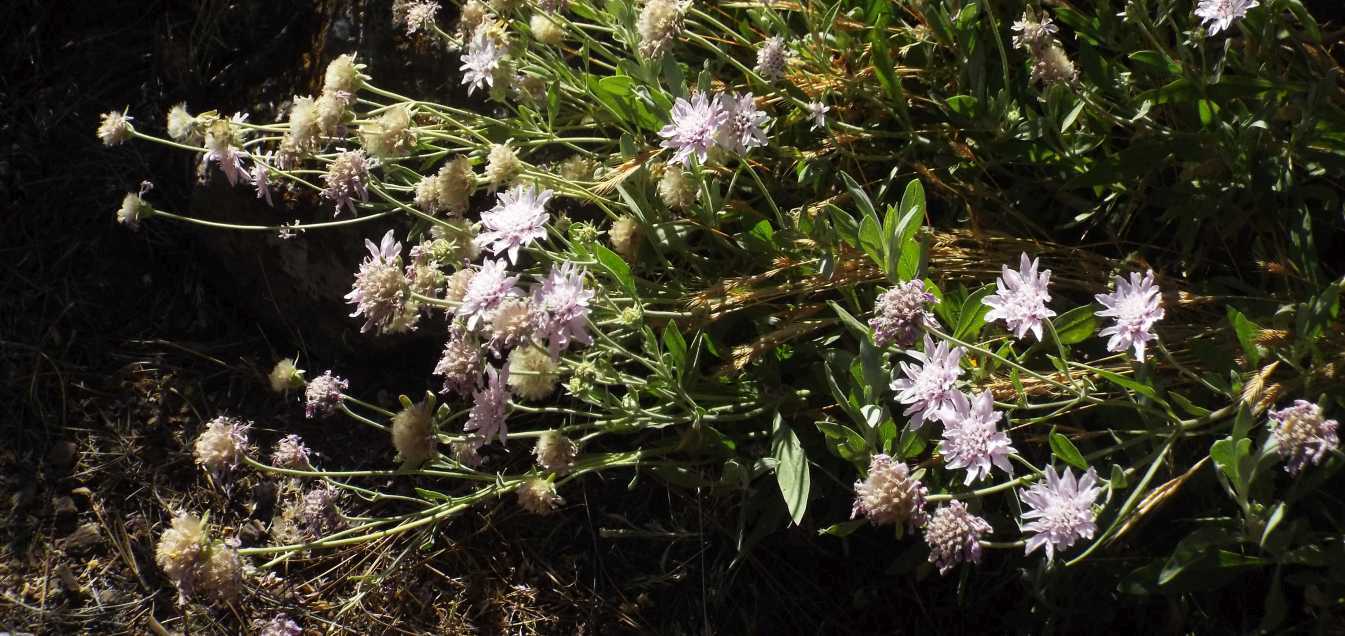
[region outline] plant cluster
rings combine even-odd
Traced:
[[[294,238],[330,227],[369,226],[368,257],[352,266],[351,317],[378,335],[428,330],[443,337],[442,358],[396,406],[365,401],[337,369],[311,376],[284,359],[269,380],[314,419],[342,418],[386,433],[385,469],[354,471],[317,463],[296,434],[277,440],[268,459],[254,451],[246,422],[219,416],[195,443],[196,460],[220,482],[246,468],[288,480],[291,500],[271,544],[243,547],[207,542],[203,520],[183,515],[164,536],[160,562],[186,596],[208,582],[180,554],[264,556],[263,570],[303,551],[357,544],[422,528],[509,495],[530,514],[557,514],[570,481],[607,470],[641,471],[678,484],[754,497],[764,489],[793,522],[841,538],[867,525],[890,526],[941,574],[968,573],[993,550],[1004,550],[1043,577],[1116,545],[1191,483],[1228,496],[1186,504],[1183,538],[1137,552],[1121,584],[1127,592],[1177,592],[1255,568],[1275,572],[1266,625],[1282,621],[1285,585],[1339,610],[1345,590],[1341,518],[1321,508],[1342,462],[1336,420],[1344,335],[1339,318],[1340,281],[1317,253],[1340,221],[1335,183],[1345,142],[1338,76],[1323,72],[1319,26],[1297,0],[1134,1],[1089,12],[1062,4],[995,15],[1002,2],[760,2],[467,0],[451,25],[436,1],[397,2],[393,15],[409,37],[461,52],[460,91],[479,100],[468,108],[381,89],[353,53],[330,61],[319,97],[295,96],[280,122],[172,109],[162,138],[144,132],[127,113],[107,113],[97,133],[109,146],[144,139],[200,155],[202,176],[249,188],[278,211],[321,200],[326,218],[258,226],[171,212],[148,202],[148,187],[126,196],[116,218],[131,228],[162,219]],[[378,489],[390,477],[414,478],[414,498]],[[1095,232],[1116,238],[1092,250],[1062,245]],[[1225,262],[1215,248],[1257,256],[1261,272],[1248,272],[1245,257]]]

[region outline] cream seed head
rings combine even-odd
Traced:
[[[578,454],[578,445],[571,439],[556,431],[546,431],[537,441],[534,452],[538,465],[545,470],[558,474],[564,474],[571,469]]]
[[[637,21],[637,31],[640,37],[639,52],[642,57],[653,60],[658,58],[670,48],[682,31],[684,12],[691,3],[681,0],[648,0],[642,9]]]
[[[546,398],[554,392],[559,380],[559,365],[545,349],[534,344],[514,348],[509,357],[510,374],[508,384],[513,394],[525,400],[539,401]]]
[[[531,32],[538,42],[550,46],[558,46],[562,41],[565,34],[563,29],[553,16],[543,13],[537,13],[530,18],[529,25]]]
[[[565,502],[557,493],[554,482],[539,478],[533,478],[523,483],[518,489],[518,500],[521,507],[532,513],[540,515],[549,515]]]
[[[141,221],[152,216],[155,212],[154,208],[138,195],[133,193],[127,193],[124,198],[121,205],[117,211],[116,216],[118,222],[132,229],[138,229]]]
[[[437,454],[436,441],[433,429],[433,402],[426,400],[404,408],[393,417],[391,431],[393,443],[403,463],[409,466],[418,466],[434,458]]]
[[[464,38],[470,38],[481,24],[485,23],[490,17],[489,8],[479,0],[470,0],[461,6],[458,30],[459,35]]]
[[[527,298],[511,297],[503,300],[492,313],[489,318],[490,346],[497,351],[504,351],[527,340],[533,331],[533,317],[532,308]]]
[[[269,380],[272,390],[277,393],[284,393],[288,391],[303,388],[305,384],[304,371],[296,367],[294,359],[284,358],[277,362],[269,375]]]
[[[177,104],[170,108],[166,120],[166,129],[170,137],[177,141],[199,143],[203,136],[200,122],[187,111],[185,104]]]
[[[641,230],[638,222],[632,216],[622,216],[613,223],[608,233],[609,240],[612,245],[612,249],[629,261],[633,261],[637,258],[640,246]]]
[[[593,179],[596,170],[598,166],[597,162],[589,158],[577,154],[569,157],[560,164],[557,171],[559,176],[566,181],[589,181]]]
[[[324,91],[317,100],[315,104],[315,111],[320,132],[327,135],[336,135],[342,131],[348,108],[353,98],[351,93],[332,91]]]
[[[119,145],[133,137],[134,129],[130,122],[131,118],[124,112],[111,111],[102,115],[97,134],[104,145],[109,147]]]
[[[218,477],[235,468],[251,450],[247,436],[252,424],[238,418],[219,416],[208,422],[205,429],[198,437],[193,446],[193,452],[196,463],[209,470]]]
[[[522,165],[514,149],[507,143],[492,145],[487,157],[487,165],[485,169],[485,175],[493,190],[512,182],[522,172]]]
[[[310,151],[318,147],[318,139],[322,129],[317,102],[311,96],[295,96],[289,112],[289,136],[296,148],[302,151]]]
[[[340,92],[352,94],[362,87],[363,77],[359,72],[363,65],[357,63],[354,54],[342,54],[330,62],[325,72],[324,79],[324,92]]]
[[[413,124],[412,108],[405,104],[400,104],[388,109],[376,120],[360,126],[360,135],[365,149],[372,155],[385,158],[405,155],[415,146],[417,137]]]
[[[695,202],[697,195],[697,187],[688,174],[677,165],[667,164],[657,186],[658,195],[665,205],[674,210],[685,210]]]

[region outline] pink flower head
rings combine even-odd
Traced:
[[[1002,265],[1002,274],[997,281],[997,293],[984,298],[982,303],[992,308],[985,316],[986,321],[1004,320],[1008,329],[1019,339],[1023,338],[1030,329],[1039,342],[1042,338],[1042,320],[1057,315],[1044,304],[1051,299],[1048,288],[1051,271],[1047,269],[1038,274],[1038,259],[1030,259],[1024,252],[1020,258],[1020,269],[1016,271]]]
[[[505,298],[521,295],[521,291],[515,286],[519,276],[509,276],[504,259],[485,260],[478,271],[471,279],[463,298],[456,311],[457,315],[466,318],[468,330],[474,330],[478,324],[489,320],[490,315]]]
[[[355,215],[354,200],[367,201],[370,163],[363,150],[341,152],[332,161],[323,177],[326,186],[321,193],[323,197],[334,202],[336,216],[344,209]]]
[[[351,292],[345,296],[350,304],[357,305],[352,317],[364,316],[366,321],[360,330],[365,333],[374,327],[386,329],[405,319],[405,305],[409,291],[409,282],[403,270],[401,256],[402,244],[395,239],[393,230],[388,230],[377,246],[366,238],[365,244],[371,255],[360,266]]]
[[[912,280],[894,287],[883,293],[875,300],[874,317],[870,319],[868,324],[873,330],[874,343],[881,348],[894,343],[900,346],[911,346],[925,326],[935,322],[926,305],[937,302],[936,297],[926,291],[922,280]]]
[[[509,365],[505,363],[501,368],[490,367],[486,368],[486,386],[473,394],[474,403],[469,412],[468,420],[464,426],[465,431],[474,433],[487,441],[497,438],[502,445],[506,442],[507,432],[506,418],[507,414]]]
[[[911,430],[919,430],[928,419],[942,420],[945,412],[952,405],[953,395],[959,393],[954,387],[961,374],[960,360],[964,350],[960,347],[951,348],[944,342],[934,343],[930,336],[924,335],[924,351],[908,350],[904,352],[921,364],[901,362],[900,368],[905,377],[894,379],[889,388],[897,393],[897,399],[900,403],[909,405],[903,414],[911,417]]]
[[[945,425],[940,451],[943,455],[949,469],[966,469],[967,473],[964,484],[969,485],[989,475],[992,465],[1012,475],[1012,468],[1008,460],[1010,454],[1016,452],[1008,435],[996,427],[1003,414],[994,411],[992,394],[988,391],[981,392],[970,400],[958,390],[952,397],[951,408],[947,409],[942,418]]]
[[[332,375],[331,370],[327,370],[324,374],[308,382],[305,392],[305,412],[306,418],[325,417],[331,414],[341,402],[342,394],[349,386],[348,380]]]
[[[1047,466],[1043,478],[1025,490],[1019,491],[1020,499],[1034,509],[1023,513],[1023,521],[1033,519],[1022,527],[1025,532],[1035,533],[1026,541],[1026,555],[1044,546],[1048,560],[1053,560],[1055,551],[1070,548],[1079,538],[1093,538],[1096,528],[1093,506],[1101,492],[1094,469],[1090,468],[1077,481],[1069,468],[1065,468],[1063,476],[1058,476],[1054,468]]]
[[[473,240],[477,247],[489,247],[496,256],[507,251],[509,263],[517,263],[519,248],[546,236],[545,224],[548,218],[545,206],[554,194],[552,190],[541,190],[534,186],[515,185],[505,192],[498,195],[498,201],[495,207],[480,216],[485,230]]]
[[[852,518],[864,516],[873,524],[917,527],[924,524],[927,518],[924,508],[927,489],[919,480],[913,477],[907,465],[896,461],[886,454],[877,454],[872,457],[866,479],[854,483],[856,498],[853,505]]]
[[[1129,282],[1119,276],[1115,278],[1116,291],[1111,294],[1096,294],[1095,299],[1106,308],[1095,314],[1100,317],[1113,317],[1116,323],[1099,331],[1100,336],[1110,336],[1107,347],[1109,351],[1120,352],[1133,347],[1135,356],[1141,363],[1145,358],[1146,343],[1157,338],[1152,329],[1155,323],[1164,317],[1159,288],[1154,283],[1154,273],[1150,269],[1142,278],[1137,272],[1131,272]]]
[[[1316,404],[1303,400],[1296,400],[1293,406],[1270,412],[1269,417],[1272,428],[1272,436],[1276,444],[1278,454],[1286,460],[1285,470],[1295,476],[1309,463],[1317,465],[1332,451],[1339,448],[1338,421],[1324,419],[1321,408]]]
[[[584,271],[571,263],[552,268],[540,286],[534,286],[532,294],[537,326],[536,337],[547,339],[549,351],[553,357],[568,348],[573,341],[589,346],[593,341],[587,329],[590,301],[594,296],[594,291],[584,286]]]
[[[689,165],[692,155],[702,164],[707,160],[709,151],[715,144],[721,128],[727,120],[728,115],[718,98],[712,100],[704,93],[697,93],[689,100],[678,96],[670,114],[670,123],[658,132],[663,139],[661,146],[675,151],[670,163],[677,163],[685,166]]]
[[[941,575],[945,575],[960,563],[979,563],[983,552],[978,540],[993,529],[984,519],[969,512],[963,502],[954,500],[936,510],[925,527],[925,538],[930,550],[929,561],[937,566]]]
[[[719,131],[717,142],[725,149],[742,156],[755,147],[767,145],[767,141],[763,127],[769,120],[768,116],[756,106],[754,95],[750,92],[745,94],[732,93],[722,94],[716,97],[726,115]]]

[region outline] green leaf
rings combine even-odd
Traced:
[[[841,458],[851,462],[858,462],[869,458],[870,449],[863,437],[851,428],[827,421],[818,421],[814,424],[832,444],[832,447]]]
[[[862,187],[851,177],[846,172],[841,172],[840,175],[845,186],[855,204],[859,210],[862,216],[873,216],[876,221],[877,215],[877,211],[872,201]]]
[[[1256,335],[1259,331],[1259,327],[1248,319],[1239,311],[1235,308],[1230,306],[1227,310],[1228,319],[1251,367],[1257,367],[1261,358],[1261,352],[1256,342]]]
[[[1167,405],[1166,401],[1160,398],[1156,390],[1149,386],[1136,381],[1130,378],[1108,371],[1097,369],[1094,371],[1103,378],[1123,388],[1131,390],[1165,406]]]
[[[630,267],[621,257],[608,248],[600,244],[593,244],[595,259],[607,270],[626,291],[635,296],[634,281]]]
[[[1177,405],[1182,410],[1193,417],[1203,417],[1211,414],[1210,410],[1195,404],[1181,394],[1170,390],[1168,394]]]
[[[849,328],[859,340],[863,341],[872,339],[871,329],[865,324],[857,319],[842,307],[834,300],[827,301],[845,326]]]
[[[996,285],[986,285],[971,294],[963,301],[959,316],[958,323],[954,332],[954,337],[963,340],[974,339],[985,325],[985,315],[990,311],[990,307],[982,302],[985,298],[995,293]]]
[[[1074,444],[1064,435],[1058,432],[1053,429],[1049,436],[1049,443],[1054,455],[1069,465],[1082,470],[1088,469],[1088,465],[1086,460]]]
[[[1085,305],[1070,310],[1055,318],[1053,322],[1060,344],[1069,345],[1077,344],[1093,336],[1097,329],[1097,320],[1093,306]]]
[[[1158,585],[1165,585],[1173,581],[1185,570],[1212,555],[1217,546],[1230,544],[1236,541],[1227,529],[1206,527],[1198,529],[1180,541],[1173,553],[1164,565],[1158,576]]]
[[[884,250],[881,227],[876,216],[865,213],[859,227],[858,236],[861,249],[881,268],[885,267]]]
[[[777,411],[772,426],[772,455],[777,461],[776,470],[777,482],[792,520],[797,525],[801,524],[807,507],[810,485],[809,469],[807,459],[799,439],[791,428],[784,425],[782,418]]]
[[[1128,488],[1128,479],[1124,469],[1119,465],[1113,463],[1109,484],[1113,490],[1120,490]]]
[[[926,211],[924,192],[919,180],[912,180],[907,186],[899,207],[900,219],[891,231],[887,259],[889,274],[897,282],[904,282],[916,278],[922,261],[924,246],[919,240],[919,231],[923,225]]]
[[[687,343],[674,321],[669,321],[665,326],[662,336],[663,347],[667,350],[673,366],[679,377],[682,373],[687,354]]]

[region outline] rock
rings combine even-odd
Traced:
[[[102,542],[102,538],[98,523],[88,522],[81,525],[65,538],[65,548],[68,553],[77,554],[87,553]]]
[[[67,471],[74,466],[78,458],[78,448],[75,442],[71,441],[62,441],[54,444],[47,454],[47,461],[54,468],[62,472]]]
[[[79,512],[73,500],[70,496],[59,496],[53,498],[51,503],[53,516],[55,521],[58,525],[72,521]]]

